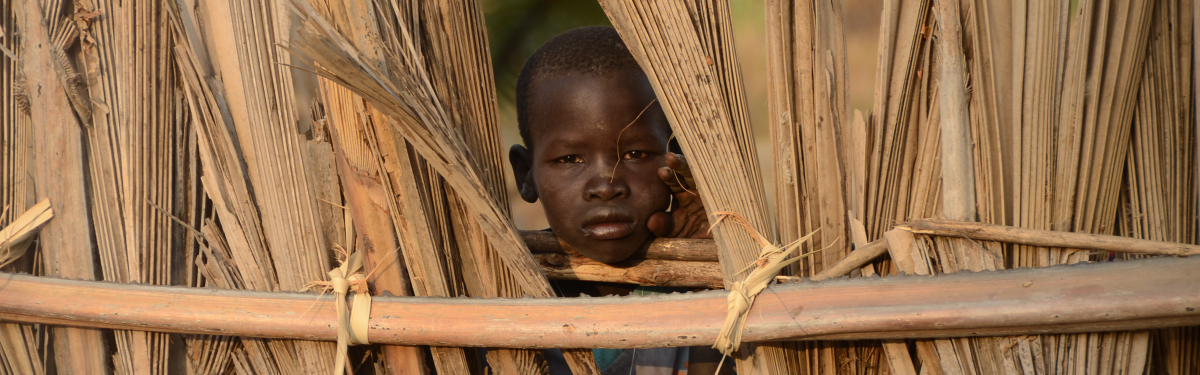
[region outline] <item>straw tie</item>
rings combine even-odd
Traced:
[[[328,290],[332,290],[336,296],[336,309],[338,316],[338,326],[337,356],[335,360],[334,375],[342,374],[347,358],[348,345],[369,345],[368,337],[369,319],[371,307],[371,296],[368,291],[365,276],[361,273],[362,265],[362,257],[360,252],[354,251],[347,256],[338,267],[328,272],[331,281],[325,282],[313,282],[309,286],[321,286]],[[353,308],[348,308],[346,297],[349,291],[353,291]]]
[[[727,316],[720,332],[712,348],[717,349],[727,356],[732,354],[739,347],[746,317],[757,296],[762,292],[783,268],[820,250],[814,251],[789,259],[787,258],[812,236],[815,231],[781,248],[766,240],[739,215],[732,212],[719,212],[714,214],[718,219],[712,224],[713,228],[727,218],[732,217],[762,246],[759,258],[746,268],[755,267],[743,281],[732,282],[727,299]]]

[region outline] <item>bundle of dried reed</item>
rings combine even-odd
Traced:
[[[432,216],[425,213],[428,208],[422,195],[420,173],[414,172],[421,164],[411,159],[405,142],[391,132],[387,118],[360,97],[326,78],[320,78],[320,89],[325,108],[324,118],[317,122],[328,129],[335,151],[340,176],[346,192],[347,205],[357,227],[356,234],[365,255],[365,271],[372,277],[368,280],[374,293],[388,292],[394,295],[452,296],[444,273],[438,257],[430,257],[442,243],[428,225]],[[362,1],[311,1],[343,33],[353,38],[355,45],[361,47],[370,63],[380,67],[384,66],[383,51],[392,49],[380,35],[392,26],[390,7],[381,8],[378,15],[374,6]],[[382,367],[390,373],[426,371],[422,351],[416,348],[386,346],[381,348]],[[441,372],[456,373],[469,373],[465,354],[460,349],[433,347],[433,366]]]
[[[1198,242],[1196,224],[1197,197],[1194,192],[1200,186],[1197,182],[1196,120],[1194,102],[1193,40],[1194,15],[1188,5],[1198,10],[1194,2],[1185,1],[1180,3],[1162,2],[1156,4],[1150,20],[1149,42],[1141,83],[1138,89],[1131,132],[1131,144],[1127,156],[1116,230],[1120,235],[1144,239],[1194,244]],[[1179,374],[1200,371],[1200,349],[1195,344],[1200,327],[1157,330],[1151,339],[1153,371]]]
[[[487,197],[487,191],[469,159],[465,144],[451,126],[452,121],[437,99],[437,94],[429,82],[429,77],[421,65],[422,59],[407,28],[393,31],[404,49],[385,54],[387,71],[383,71],[363,59],[363,54],[332,25],[306,3],[296,4],[308,27],[301,28],[299,39],[291,46],[299,53],[313,60],[322,75],[350,89],[375,105],[378,110],[390,117],[390,122],[447,182],[466,203],[467,208],[480,219],[481,227],[527,293],[550,296],[553,292],[536,271],[536,265],[521,241],[515,228],[496,203]]]
[[[395,157],[389,176],[393,200],[390,205],[403,251],[416,294],[444,296],[463,295],[463,286],[480,296],[513,296],[524,293],[544,298],[554,294],[508,220],[506,202],[496,200],[500,185],[494,109],[488,109],[495,92],[485,93],[492,76],[481,56],[487,56],[478,8],[457,1],[424,4],[392,4],[381,11],[384,22],[376,39],[338,24],[339,14],[329,13],[330,22],[308,3],[295,3],[309,27],[303,30],[295,49],[312,58],[321,74],[361,95],[383,116],[378,116],[377,141],[383,151]],[[543,366],[529,353],[498,351],[490,359],[498,370],[508,372],[542,371]],[[568,362],[577,373],[597,373],[589,351],[566,351]],[[434,361],[451,372],[469,367],[461,350],[443,349],[448,354]],[[480,262],[499,258],[504,271]],[[474,265],[459,270],[460,259],[474,260]]]
[[[488,44],[481,10],[475,1],[436,1],[420,6],[423,18],[421,36],[426,39],[424,52],[432,85],[452,117],[455,130],[471,152],[468,157],[474,168],[479,173],[489,198],[494,200],[505,216],[509,216],[510,208],[504,184],[499,128],[497,121],[496,94]],[[450,229],[443,223],[443,237],[453,237],[454,243],[447,244],[445,253],[450,269],[457,268],[468,295],[479,297],[520,297],[524,295],[518,282],[489,242],[479,223],[456,192],[441,183],[449,213],[437,216],[450,220]],[[504,374],[540,373],[547,370],[537,351],[494,349],[488,351],[488,362],[495,371]],[[599,370],[592,365],[591,352],[567,349],[565,357],[573,370],[579,373],[593,373]]]
[[[191,131],[177,91],[175,63],[172,54],[173,30],[165,3],[135,4],[110,1],[81,1],[75,3],[75,24],[79,25],[81,48],[78,56],[88,100],[84,107],[91,107],[87,125],[88,153],[93,221],[102,275],[105,280],[166,285],[180,282],[183,263],[176,251],[191,235],[172,223],[172,216],[189,217],[199,204],[194,163],[189,162],[194,145],[190,141]],[[168,373],[169,338],[165,335],[131,331],[116,331],[116,354],[114,364],[117,373]]]
[[[759,258],[766,251],[755,238],[759,236],[767,242],[778,242],[774,222],[768,213],[742,86],[740,68],[735,57],[728,5],[721,1],[634,1],[606,0],[601,3],[613,24],[645,71],[696,175],[700,194],[706,208],[710,213],[733,212],[745,218],[748,230],[736,225],[716,226],[713,231],[718,246],[723,276],[727,287],[736,289],[746,277],[745,270],[762,265]],[[749,373],[796,373],[798,369],[793,345],[772,343],[759,345],[743,345],[737,358],[738,371]],[[730,293],[745,293],[739,289]]]
[[[865,246],[867,241],[863,226],[864,161],[866,149],[865,126],[860,114],[852,122],[846,113],[846,60],[840,2],[768,1],[767,21],[770,124],[776,184],[776,209],[782,242],[789,242],[808,232],[817,231],[809,249],[826,249],[798,263],[793,272],[799,276],[813,276],[821,273],[847,255],[852,245]],[[798,344],[797,360],[805,373],[816,374],[843,371],[854,373],[870,373],[880,370],[881,350],[876,342],[842,343],[818,342]]]
[[[1001,5],[973,0],[969,2],[937,2],[940,12],[934,12],[928,2],[890,2],[885,5],[875,109],[867,131],[872,134],[866,222],[870,236],[877,236],[900,220],[941,216],[1028,228],[1090,233],[1112,233],[1118,222],[1134,225],[1127,217],[1140,217],[1146,209],[1129,204],[1126,215],[1118,215],[1120,190],[1142,203],[1154,205],[1155,196],[1194,191],[1188,176],[1165,191],[1154,172],[1162,163],[1142,163],[1134,177],[1144,188],[1120,178],[1135,160],[1150,160],[1166,142],[1145,143],[1129,135],[1135,129],[1134,106],[1140,96],[1180,102],[1191,93],[1152,94],[1146,80],[1158,79],[1160,90],[1173,90],[1163,83],[1191,77],[1174,68],[1151,68],[1153,60],[1142,57],[1156,50],[1148,40],[1151,14],[1157,14],[1164,24],[1191,25],[1190,18],[1168,11],[1179,7],[1175,2],[1129,3],[1108,1]],[[919,365],[952,372],[981,373],[1009,370],[1039,373],[1067,369],[1087,374],[1115,369],[1140,372],[1147,358],[1147,335],[1143,333],[1106,334],[917,342]],[[936,273],[1016,267],[1037,267],[1088,260],[1089,251],[1017,245],[1007,254],[995,243],[965,243],[950,238],[918,236],[913,246],[917,261],[892,258],[901,271]],[[964,143],[939,136],[937,129],[962,122],[963,105],[947,101],[947,90],[968,87],[966,108],[975,167],[948,169],[950,147]],[[934,55],[932,51],[946,47],[966,53],[966,85],[946,80],[945,55]],[[1192,110],[1157,104],[1155,109],[1138,112],[1142,123],[1175,118]],[[949,191],[974,180],[974,199],[949,200]],[[1191,64],[1160,47],[1164,60],[1177,67]],[[1190,153],[1178,147],[1172,157],[1186,160],[1181,170],[1192,170]],[[1185,130],[1165,132],[1189,139],[1181,147],[1191,147],[1193,135]],[[961,32],[955,31],[948,20],[962,20]],[[1185,210],[1193,203],[1177,198],[1174,202]],[[1178,40],[1182,37],[1163,32],[1164,38]],[[1171,238],[1189,244],[1194,238]],[[977,214],[957,210],[975,207]]]
[[[0,228],[7,228],[24,212],[34,205],[34,187],[32,179],[33,156],[32,152],[33,130],[30,118],[29,97],[24,87],[24,80],[19,64],[23,52],[16,21],[16,11],[25,11],[10,1],[0,5]],[[44,353],[37,346],[44,338],[46,329],[30,325],[1,324],[0,332],[0,365],[8,373],[45,374],[42,358]],[[32,253],[33,241],[8,241],[0,246],[0,250],[15,261],[23,254]],[[8,271],[31,272],[37,269],[30,256],[3,268]]]
[[[1130,131],[1139,84],[1143,79],[1143,63],[1149,44],[1150,19],[1156,6],[1169,6],[1170,2],[1133,2],[1083,1],[1068,7],[1065,3],[1049,11],[1014,9],[1013,28],[1021,28],[1023,20],[1054,28],[1040,33],[1029,32],[1025,37],[1024,65],[1015,61],[1014,78],[1014,109],[1025,116],[1014,120],[1024,133],[1021,139],[1012,149],[1021,151],[1023,183],[1014,210],[1016,225],[1045,229],[1113,234],[1122,173],[1130,144]],[[1138,371],[1145,366],[1148,335],[1144,333],[1044,336],[1041,345],[1045,349],[1044,368],[1049,371],[1069,369],[1089,373],[1114,369]],[[1045,250],[1021,247],[1014,252],[1014,266],[1042,266],[1086,260],[1090,253],[1064,249]],[[1064,46],[1055,54],[1046,54],[1030,45],[1036,43]]]
[[[340,214],[318,216],[316,205],[320,185],[309,165],[316,164],[301,136],[292,105],[295,94],[286,52],[277,45],[287,40],[287,7],[277,2],[208,1],[196,3],[188,1],[177,8],[203,12],[204,18],[194,13],[180,14],[175,58],[185,90],[204,172],[203,186],[212,203],[215,218],[206,220],[200,230],[204,240],[195,259],[204,284],[265,291],[302,290],[308,282],[321,279],[330,262],[324,234],[344,221]],[[189,342],[199,348],[214,347],[215,354],[193,356],[193,367],[222,372],[230,368],[257,373],[330,373],[335,347],[329,343],[280,341],[243,338],[238,346],[213,338],[197,338]],[[324,194],[326,200],[338,198]]]

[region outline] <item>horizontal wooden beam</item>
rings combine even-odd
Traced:
[[[632,259],[612,264],[601,263],[578,254],[534,253],[534,256],[543,272],[551,280],[573,280],[632,284],[650,286],[719,289],[724,288],[719,262],[686,261],[654,259]]]
[[[989,224],[932,219],[922,219],[896,226],[918,234],[934,235],[1035,246],[1084,249],[1127,253],[1156,255],[1186,256],[1200,254],[1200,246],[1187,244],[1146,240],[1116,236],[1031,229]]]
[[[648,259],[671,260],[703,262],[717,262],[719,257],[714,240],[671,238],[657,238],[644,248],[639,250],[629,257],[632,259]],[[552,232],[523,230],[521,234],[532,253],[578,254],[574,249],[567,249]]]
[[[761,294],[748,316],[744,338],[749,341],[831,339],[882,339],[1036,334],[1120,330],[1200,325],[1200,271],[1200,258],[1156,258],[1140,260],[985,273],[845,279],[776,285]],[[725,317],[726,293],[719,290],[649,297],[524,299],[483,299],[411,297],[375,297],[371,313],[369,340],[374,343],[417,345],[541,348],[553,347],[594,348],[670,347],[712,344]],[[105,283],[5,274],[0,275],[0,321],[168,332],[334,341],[336,317],[332,295],[277,293]]]

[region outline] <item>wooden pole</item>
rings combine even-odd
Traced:
[[[549,233],[528,231],[522,233],[534,254],[543,272],[549,279],[623,283],[639,285],[723,289],[722,277],[716,261],[693,261],[680,259],[710,254],[715,257],[715,246],[711,240],[657,239],[646,249],[641,250],[628,260],[612,264],[606,264],[589,259],[571,249],[558,245],[556,237]],[[881,239],[853,251],[846,258],[814,275],[810,280],[817,281],[844,276],[888,252],[887,244]],[[787,280],[801,279],[797,277],[780,277]],[[551,249],[553,252],[538,252]]]
[[[1200,258],[1153,258],[1130,261],[980,273],[857,279],[777,285],[765,291],[747,317],[746,341],[917,338],[1037,334],[1140,329],[1200,324],[1200,295],[1194,292],[1200,281]],[[404,297],[376,297],[371,308],[370,341],[383,344],[541,348],[636,348],[705,345],[714,341],[725,317],[726,292],[716,291],[648,297],[545,299],[483,299]],[[25,323],[309,340],[333,340],[336,336],[332,296],[325,295],[115,284],[8,274],[0,276],[0,320]]]
[[[966,92],[965,59],[962,51],[961,28],[959,18],[958,1],[940,0],[937,3],[938,24],[941,29],[937,43],[938,62],[937,77],[941,116],[942,174],[942,189],[943,215],[948,219],[964,221],[974,221],[976,217],[974,167],[972,149],[972,140]]]
[[[713,240],[672,238],[657,238],[647,246],[631,255],[629,259],[652,259],[703,262],[718,262],[717,246]],[[570,249],[568,245],[561,243],[553,233],[544,231],[521,231],[521,235],[532,253],[578,254],[576,250]]]
[[[855,269],[860,269],[876,258],[888,252],[888,248],[886,242],[882,239],[870,243],[849,253],[846,257],[833,265],[823,270],[811,278],[812,281],[817,281],[845,276]]]
[[[705,262],[647,259],[633,259],[620,262],[611,265],[595,261],[578,254],[570,255],[550,253],[534,253],[543,272],[550,279],[621,283],[654,286],[718,289],[723,289],[723,280],[718,262]]]
[[[1186,256],[1200,254],[1200,246],[1168,242],[1146,240],[1115,236],[1031,229],[988,224],[931,219],[922,219],[897,226],[913,233],[966,238],[974,240],[993,241],[1043,247],[1072,248],[1108,251],[1125,253],[1157,255]]]

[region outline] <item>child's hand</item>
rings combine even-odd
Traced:
[[[648,219],[647,226],[657,237],[672,238],[688,238],[711,239],[712,235],[710,231],[708,218],[691,173],[684,156],[672,153],[668,153],[665,157],[667,166],[659,169],[658,175],[671,189],[674,196],[671,212],[657,212]]]

